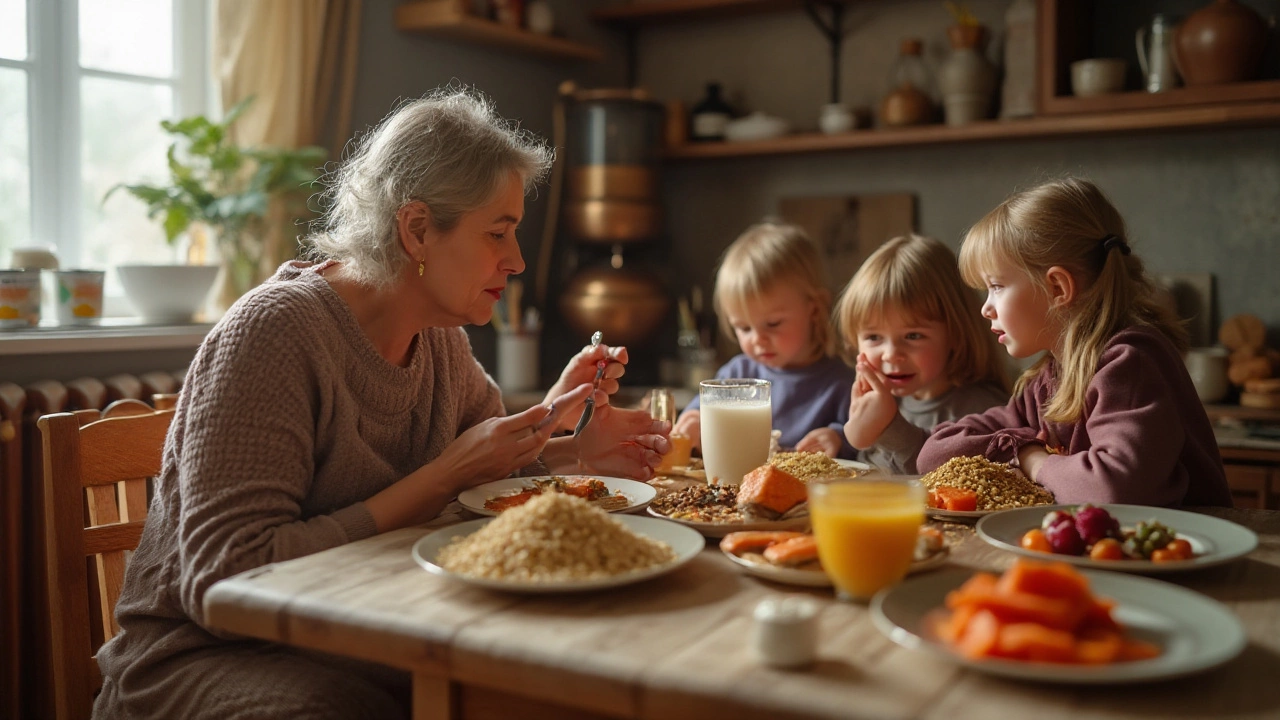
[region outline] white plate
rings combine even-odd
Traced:
[[[484,507],[485,502],[494,497],[533,487],[534,480],[547,479],[553,476],[509,478],[480,485],[471,488],[459,494],[458,501],[465,509],[477,514],[491,517],[500,514]],[[625,479],[601,476],[579,475],[560,475],[563,479],[570,480],[588,478],[601,480],[612,492],[623,494],[630,502],[626,507],[608,511],[626,513],[638,512],[647,506],[656,496],[657,490],[646,483]]]
[[[962,511],[955,511],[929,507],[926,506],[925,511],[926,516],[936,519],[950,522],[973,523],[986,516],[1002,511],[992,510]]]
[[[1238,619],[1225,606],[1201,594],[1162,581],[1115,573],[1084,571],[1094,594],[1117,601],[1113,615],[1130,636],[1160,645],[1161,655],[1153,659],[1093,666],[1015,661],[998,659],[971,660],[953,652],[924,629],[926,615],[943,606],[946,593],[962,584],[973,572],[966,570],[947,570],[914,578],[877,594],[870,605],[874,624],[890,639],[906,648],[929,650],[977,671],[1008,677],[1055,683],[1094,684],[1118,684],[1174,678],[1199,672],[1221,665],[1238,655],[1246,645],[1246,637]]]
[[[689,529],[649,518],[618,514],[614,518],[636,534],[666,543],[671,546],[677,559],[663,565],[611,577],[585,580],[550,582],[524,582],[473,577],[451,572],[436,564],[435,560],[441,548],[451,543],[454,538],[468,536],[494,520],[489,518],[468,521],[434,531],[417,541],[412,548],[412,556],[417,563],[429,572],[490,589],[526,593],[553,593],[586,591],[618,587],[664,575],[692,560],[705,546],[704,538]]]
[[[832,582],[829,576],[820,569],[805,569],[775,566],[764,562],[755,562],[721,549],[723,553],[733,562],[743,568],[747,574],[779,583],[812,587],[831,587]],[[909,575],[935,568],[945,563],[949,555],[949,547],[943,547],[942,549],[921,560],[913,562],[908,571]]]
[[[1074,509],[1073,505],[1042,506],[1001,511],[982,519],[975,528],[978,535],[991,545],[1025,556],[1043,560],[1050,559],[1082,567],[1148,574],[1187,571],[1223,564],[1248,554],[1257,547],[1258,539],[1254,532],[1238,524],[1211,516],[1177,510],[1139,505],[1107,504],[1101,506],[1118,520],[1122,527],[1132,527],[1140,521],[1154,519],[1175,531],[1176,535],[1189,541],[1196,556],[1187,560],[1156,563],[1145,560],[1093,560],[1086,556],[1058,555],[1023,549],[1019,541],[1026,531],[1039,527],[1045,515],[1052,510]]]
[[[847,459],[835,458],[835,462],[842,467],[855,470],[861,473],[869,472],[872,468],[869,464],[862,462]]]
[[[772,521],[732,522],[715,523],[690,521],[666,516],[649,507],[647,511],[651,516],[687,527],[709,538],[720,538],[732,532],[747,531],[808,531],[810,524],[810,517],[806,515],[789,519]]]

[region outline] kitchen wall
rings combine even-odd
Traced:
[[[1137,248],[1155,272],[1211,271],[1217,279],[1217,318],[1248,311],[1263,317],[1272,329],[1272,343],[1280,346],[1280,285],[1273,276],[1280,245],[1280,128],[1271,128],[969,144],[777,157],[672,163],[664,167],[664,200],[669,217],[668,235],[647,255],[667,266],[672,289],[684,292],[691,282],[709,286],[719,254],[743,227],[776,209],[779,197],[909,191],[917,195],[918,229],[957,247],[966,228],[1013,190],[1066,172],[1092,178],[1108,192],[1126,217]],[[365,0],[354,127],[374,125],[400,98],[413,97],[452,80],[473,84],[492,96],[502,114],[519,119],[529,129],[549,137],[552,102],[559,81],[571,78],[586,86],[617,86],[625,80],[623,33],[592,24],[585,10],[608,3],[553,0],[558,22],[568,36],[596,43],[609,53],[604,63],[561,63],[394,29],[394,0]],[[678,98],[691,107],[703,95],[705,81],[720,80],[737,108],[784,116],[796,129],[814,129],[819,105],[828,100],[829,68],[827,44],[803,12],[793,11],[641,28],[638,37],[638,80],[661,99]],[[927,58],[934,68],[945,56],[945,28],[952,20],[940,1],[897,0],[848,4],[841,90],[844,101],[870,107],[882,95],[901,37],[924,37]],[[545,212],[545,193],[529,200],[521,237],[531,279]],[[969,0],[968,7],[995,31],[991,56],[997,57],[1007,0]],[[557,369],[575,346],[573,339],[552,328],[543,351],[544,377]],[[492,332],[472,328],[478,358],[492,368]],[[636,367],[635,378],[652,381],[655,367]],[[661,338],[657,347],[673,348],[673,338]],[[1195,8],[1200,0],[1173,0]]]
[[[718,255],[742,228],[777,209],[778,198],[795,195],[834,195],[908,191],[917,195],[918,229],[957,248],[965,230],[1012,191],[1065,173],[1089,177],[1106,190],[1125,217],[1137,249],[1153,272],[1208,271],[1216,277],[1218,319],[1240,312],[1256,313],[1270,325],[1272,345],[1280,344],[1280,285],[1274,274],[1280,255],[1280,128],[1148,133],[1126,136],[983,143],[730,160],[681,162],[664,167],[664,198],[670,217],[672,267],[689,269],[680,281],[710,284]],[[721,81],[739,110],[761,110],[788,119],[794,128],[815,130],[818,106],[827,101],[829,78],[828,46],[803,11],[643,29],[639,49],[640,81],[660,97],[680,99],[692,106],[703,94],[705,80]],[[940,1],[850,3],[840,88],[845,102],[871,107],[883,93],[900,38],[914,35],[926,39],[926,56],[935,69],[945,55],[945,28],[952,20]],[[1000,37],[1007,0],[972,0],[965,4]]]

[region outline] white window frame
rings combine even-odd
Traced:
[[[24,61],[0,60],[3,65],[27,69],[30,182],[31,240],[38,244],[54,244],[63,267],[79,266],[83,231],[81,224],[82,183],[80,119],[80,83],[82,77],[102,77],[172,87],[175,95],[174,119],[202,113],[217,105],[212,100],[213,87],[210,60],[211,7],[208,0],[173,0],[174,75],[165,79],[79,67],[78,0],[26,0],[27,16],[28,59]]]

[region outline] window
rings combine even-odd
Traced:
[[[119,182],[160,181],[166,177],[165,152],[169,139],[159,126],[159,121],[205,112],[209,104],[208,15],[206,0],[0,0],[0,261],[13,246],[55,245],[62,267],[104,269],[130,262],[167,262],[175,259],[157,222],[146,217],[144,206],[126,193],[116,193],[104,202],[104,194]],[[114,273],[108,273],[108,295],[116,295]]]

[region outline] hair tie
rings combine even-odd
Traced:
[[[1104,253],[1108,253],[1113,249],[1119,249],[1123,255],[1131,255],[1131,248],[1124,240],[1112,234],[1108,234],[1101,241]]]

